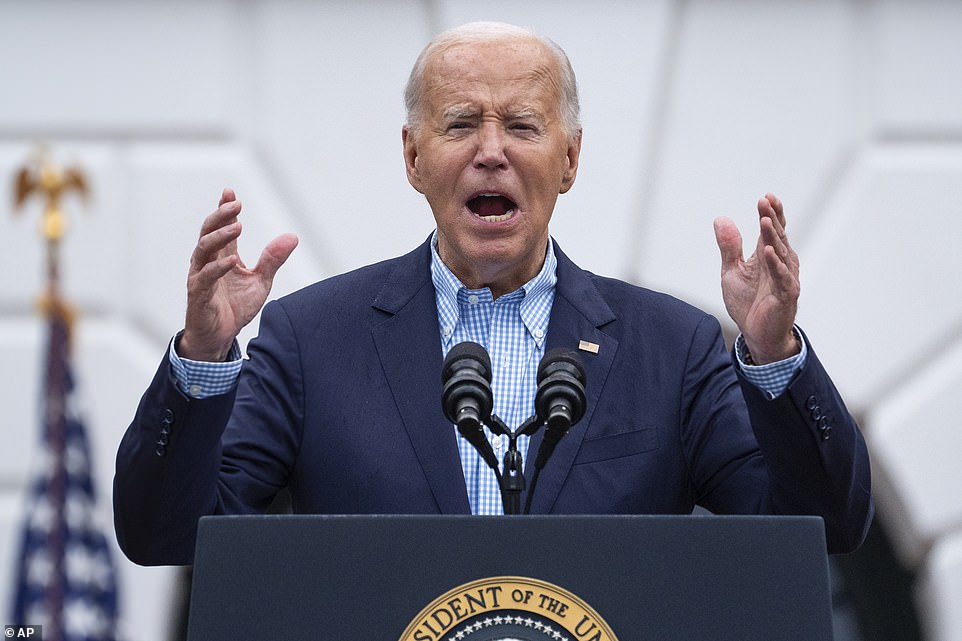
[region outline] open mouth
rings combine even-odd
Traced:
[[[477,216],[487,222],[499,222],[507,220],[515,213],[517,205],[510,199],[500,194],[493,193],[489,194],[480,194],[468,200],[467,207]]]

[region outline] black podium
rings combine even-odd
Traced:
[[[188,641],[303,641],[490,641],[506,639],[568,641],[720,640],[745,641],[832,640],[828,567],[822,521],[815,517],[657,516],[536,516],[512,517],[427,516],[242,516],[202,518],[199,525],[188,631]]]

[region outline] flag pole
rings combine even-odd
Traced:
[[[70,346],[75,312],[61,293],[60,248],[68,226],[61,201],[64,195],[74,192],[86,198],[88,191],[86,179],[79,168],[62,168],[44,149],[16,172],[14,197],[15,211],[34,195],[42,197],[44,204],[40,228],[47,247],[47,282],[38,304],[48,323],[48,339],[42,409],[44,466],[30,488],[14,613],[18,625],[40,624],[44,641],[115,641],[117,606],[115,572],[105,536],[94,524],[95,495],[86,431],[73,401],[74,384],[70,363]]]

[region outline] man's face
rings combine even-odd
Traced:
[[[426,67],[420,126],[416,132],[403,129],[404,152],[409,182],[427,198],[437,222],[439,254],[446,264],[468,288],[490,287],[496,296],[515,290],[536,275],[543,263],[548,236],[548,226],[558,194],[566,192],[575,180],[580,150],[580,131],[573,137],[564,130],[561,114],[557,62],[536,39],[507,38],[499,41],[458,45],[433,54]]]

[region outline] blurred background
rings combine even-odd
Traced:
[[[772,190],[784,200],[791,238],[801,258],[803,290],[799,320],[863,427],[873,455],[878,518],[867,545],[856,555],[832,560],[837,638],[959,640],[962,631],[962,282],[962,1],[813,0],[527,1],[390,0],[6,1],[0,4],[0,431],[0,604],[7,613],[13,597],[25,491],[38,457],[45,329],[34,304],[44,285],[44,247],[38,232],[40,200],[13,210],[13,177],[44,142],[58,162],[85,170],[90,189],[88,201],[67,195],[68,230],[63,251],[63,292],[79,309],[73,357],[92,453],[98,512],[118,565],[123,639],[155,641],[177,638],[183,574],[172,568],[139,568],[124,559],[113,542],[110,489],[116,446],[173,333],[182,326],[187,263],[202,219],[215,208],[223,186],[234,186],[245,205],[242,253],[252,264],[266,240],[286,230],[299,234],[302,243],[276,280],[276,297],[330,275],[409,251],[433,230],[426,202],[406,183],[401,156],[402,89],[413,61],[431,35],[472,19],[499,20],[532,27],[565,47],[579,77],[585,138],[577,185],[558,201],[551,233],[581,266],[682,297],[727,321],[720,295],[712,219],[730,215],[754,243],[757,198]]]

